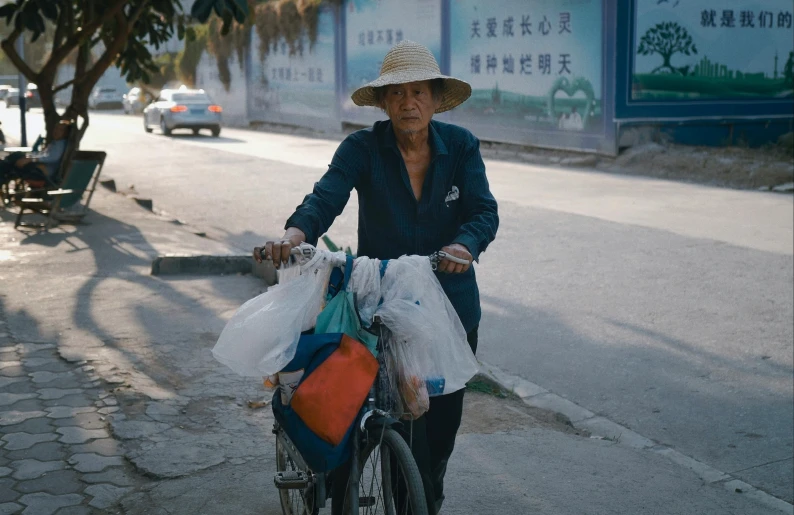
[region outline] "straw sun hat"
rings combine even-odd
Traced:
[[[438,78],[443,80],[444,85],[442,101],[436,113],[447,111],[459,105],[469,98],[471,94],[471,87],[467,82],[441,74],[440,69],[432,53],[424,45],[408,40],[404,40],[389,50],[384,59],[380,72],[380,76],[375,80],[356,90],[351,97],[354,103],[359,106],[373,106],[380,107],[376,103],[375,88],[390,85],[429,80]]]

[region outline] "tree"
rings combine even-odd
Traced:
[[[192,36],[191,18],[183,12],[180,0],[16,0],[0,6],[0,15],[11,30],[0,45],[12,64],[28,81],[37,85],[41,99],[48,136],[60,119],[83,120],[76,137],[77,146],[89,125],[88,98],[99,79],[111,65],[121,69],[128,82],[149,81],[151,73],[156,73],[159,69],[149,48],[158,48],[176,35],[180,39]],[[249,14],[246,0],[196,0],[191,11],[192,18],[204,23],[214,11],[222,19],[226,32],[234,19],[241,21]],[[14,47],[18,39],[29,35],[32,43],[48,33],[48,26],[52,29],[51,50],[38,62],[22,59]],[[75,72],[72,78],[61,84],[56,84],[58,66],[74,59]],[[54,101],[56,93],[71,87],[71,98],[62,115],[58,113]]]
[[[664,62],[650,73],[657,73],[664,69],[668,70],[672,73],[680,73],[680,70],[672,66],[671,61],[672,56],[677,53],[681,53],[687,55],[697,54],[697,49],[686,29],[673,22],[662,22],[651,28],[641,38],[637,53],[641,55],[650,55],[657,53],[662,56]]]
[[[784,66],[783,75],[785,83],[790,85],[794,84],[794,51],[789,53],[787,61]]]

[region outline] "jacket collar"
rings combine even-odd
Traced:
[[[448,150],[439,132],[438,122],[431,120],[428,129],[429,142],[431,147],[432,157],[434,158],[440,155],[448,155]],[[399,154],[399,149],[397,145],[396,138],[392,124],[390,120],[382,122],[382,127],[378,127],[381,132],[379,139],[381,147],[391,148]]]

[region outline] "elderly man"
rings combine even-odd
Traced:
[[[71,120],[62,120],[53,128],[52,141],[47,142],[43,150],[27,154],[13,153],[0,162],[0,183],[15,179],[44,181],[56,186],[57,175],[60,163],[66,150]]]
[[[433,114],[450,110],[465,101],[471,94],[471,87],[463,81],[442,75],[432,54],[424,45],[404,40],[385,55],[379,78],[354,92],[352,99],[358,106],[379,106],[390,119],[374,123],[373,127],[353,133],[340,144],[327,171],[286,223],[284,238],[254,249],[254,259],[270,258],[277,268],[288,260],[291,247],[305,242],[316,244],[345,206],[353,189],[357,191],[359,205],[358,228],[358,255],[381,259],[393,259],[407,254],[428,255],[440,249],[467,262],[463,265],[445,259],[438,267],[438,278],[467,332],[469,345],[475,352],[481,311],[474,269],[471,265],[495,237],[498,225],[497,204],[489,189],[478,141],[467,129],[432,120]],[[437,513],[444,499],[443,480],[462,415],[463,395],[462,391],[431,398],[429,411],[413,423],[413,452],[423,478],[430,514]]]

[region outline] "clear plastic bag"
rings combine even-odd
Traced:
[[[293,269],[279,277],[281,282],[264,293],[248,301],[240,307],[226,325],[212,351],[214,357],[240,375],[258,377],[272,375],[282,370],[284,366],[292,360],[301,333],[314,327],[318,315],[324,306],[327,287],[334,261],[330,252],[318,250],[314,257],[299,268],[299,274]]]
[[[349,287],[357,294],[359,312],[364,320],[364,313],[378,315],[390,334],[389,351],[394,359],[395,374],[399,377],[398,387],[406,408],[416,399],[417,410],[407,410],[413,414],[421,409],[425,397],[451,393],[461,389],[478,372],[478,364],[468,344],[465,329],[431,268],[428,258],[421,256],[405,256],[389,261],[383,278],[379,280],[381,262],[374,259],[357,259]]]
[[[404,343],[394,338],[390,332],[384,332],[386,351],[385,355],[389,386],[396,405],[391,407],[398,413],[403,414],[405,419],[411,417],[415,419],[421,416],[429,410],[429,397],[425,382],[421,376],[422,372],[414,366],[416,361],[411,358],[410,353]]]

